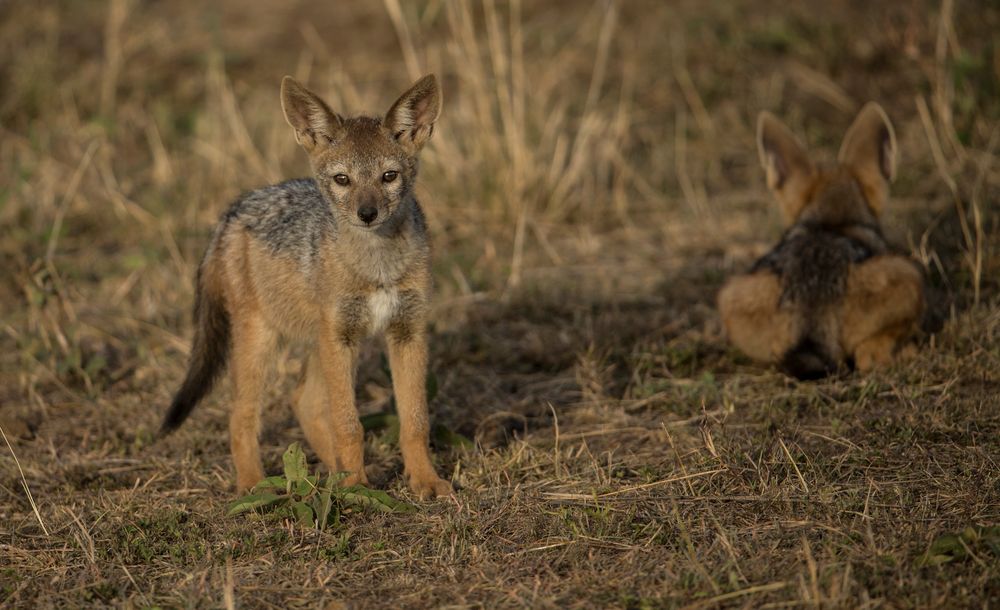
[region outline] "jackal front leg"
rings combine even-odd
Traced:
[[[426,394],[426,376],[428,357],[427,337],[424,332],[390,332],[387,336],[389,358],[400,424],[400,444],[405,470],[411,490],[421,498],[452,495],[452,485],[438,476],[431,460],[429,444],[429,419]]]

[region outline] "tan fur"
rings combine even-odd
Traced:
[[[761,164],[765,171],[766,182],[778,202],[786,223],[790,224],[798,217],[814,186],[817,175],[817,170],[804,147],[797,137],[773,115],[767,112],[762,112],[758,122],[757,141]]]
[[[895,133],[884,110],[877,103],[869,103],[863,108],[846,134],[838,155],[838,162],[853,173],[864,190],[867,201],[871,204],[876,215],[881,214],[889,192],[889,184],[895,178],[897,153]]]
[[[853,268],[848,278],[847,293],[838,315],[841,321],[840,342],[846,352],[854,355],[857,368],[862,371],[890,364],[893,360],[898,345],[913,333],[924,309],[923,276],[913,262],[900,256],[885,256],[867,261]]]
[[[919,268],[909,259],[880,249],[877,220],[888,199],[888,186],[895,173],[896,139],[887,117],[876,103],[865,105],[846,135],[838,157],[838,164],[832,167],[816,167],[800,141],[771,114],[762,112],[758,126],[758,148],[768,184],[780,206],[791,231],[800,226],[806,232],[822,226],[831,234],[874,244],[872,257],[850,266],[842,293],[835,301],[816,303],[806,297],[807,306],[791,303],[782,296],[797,288],[794,278],[782,278],[766,266],[794,267],[794,261],[782,260],[783,250],[776,249],[754,266],[766,268],[730,278],[721,289],[717,302],[725,331],[732,342],[753,359],[765,362],[780,362],[805,336],[818,343],[827,356],[838,362],[851,357],[861,372],[893,362],[901,344],[914,334],[924,309],[923,278]],[[816,275],[826,273],[826,269],[815,269]]]
[[[227,211],[203,260],[199,278],[200,297],[206,302],[220,302],[228,319],[231,338],[231,372],[234,389],[230,431],[238,490],[249,489],[264,476],[259,450],[260,398],[278,337],[304,340],[313,347],[294,399],[294,410],[312,447],[332,472],[349,471],[345,484],[368,483],[364,467],[364,436],[355,405],[354,375],[359,340],[385,329],[401,425],[401,450],[411,489],[421,497],[449,495],[453,487],[436,474],[429,450],[429,421],[424,387],[428,356],[426,318],[431,286],[429,248],[422,213],[412,195],[417,153],[430,136],[441,104],[435,78],[422,78],[392,106],[385,119],[342,119],[315,95],[288,77],[282,83],[282,107],[299,143],[308,151],[316,182],[286,183],[251,193]],[[365,207],[377,212],[376,221],[364,219]],[[190,391],[196,401],[205,392]],[[187,407],[176,420],[186,417]]]
[[[776,361],[792,347],[800,334],[803,320],[793,312],[782,310],[779,306],[781,287],[777,277],[768,273],[756,273],[732,277],[725,284],[718,295],[718,305],[727,335],[734,344],[752,358],[761,361]]]

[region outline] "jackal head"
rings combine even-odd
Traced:
[[[331,206],[338,225],[368,232],[396,220],[406,213],[404,203],[412,191],[417,175],[419,151],[429,139],[440,111],[441,97],[436,79],[432,74],[420,79],[394,103],[383,118],[365,117],[345,118],[334,112],[322,99],[287,75],[281,83],[281,103],[286,120],[294,130],[296,140],[308,153],[315,180]]]
[[[830,167],[817,166],[800,140],[771,113],[761,112],[758,122],[757,142],[761,163],[765,171],[767,184],[778,202],[787,225],[806,219],[834,223],[876,221],[884,208],[889,192],[889,185],[895,175],[896,141],[893,128],[884,110],[876,102],[869,102],[862,109],[846,133],[835,165]]]

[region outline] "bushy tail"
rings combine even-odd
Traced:
[[[801,380],[816,380],[827,376],[837,370],[837,362],[827,353],[822,344],[807,335],[794,347],[786,353],[780,364],[781,368],[787,373]]]
[[[196,326],[188,371],[181,387],[174,398],[161,427],[161,434],[166,434],[173,431],[183,423],[200,400],[206,396],[225,367],[230,349],[230,319],[219,296],[204,290],[199,280],[194,315]]]

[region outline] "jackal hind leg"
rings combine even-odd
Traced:
[[[274,345],[274,336],[259,313],[254,311],[244,311],[233,321],[232,334],[232,353],[231,374],[233,382],[233,404],[230,416],[230,443],[236,471],[236,485],[238,492],[250,489],[264,477],[259,444],[261,397],[268,371],[267,362]]]
[[[729,340],[742,351],[755,360],[766,362],[777,362],[798,342],[803,330],[802,316],[796,311],[780,307],[781,289],[779,278],[770,272],[759,272],[752,274],[734,276],[727,281],[718,295],[718,306],[723,325]]]
[[[863,372],[890,364],[896,357],[899,345],[915,332],[924,309],[923,285],[922,274],[912,262],[901,256],[882,256],[862,263],[851,269],[842,308],[841,342],[845,351],[853,356],[857,369]]]
[[[309,444],[332,474],[346,470],[340,459],[335,442],[335,435],[329,402],[329,396],[322,374],[318,353],[314,350],[308,357],[300,383],[293,396],[292,407]]]

